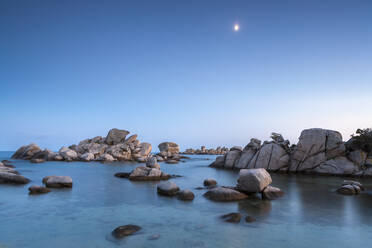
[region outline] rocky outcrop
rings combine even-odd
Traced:
[[[131,137],[126,138],[129,133],[127,130],[111,129],[105,138],[98,136],[91,139],[86,139],[79,142],[78,145],[71,145],[67,147],[61,147],[57,153],[51,151],[47,149],[41,151],[40,147],[33,143],[29,145],[20,147],[13,155],[12,158],[30,160],[34,162],[51,161],[83,161],[87,162],[92,161],[103,161],[107,162],[118,161],[129,161],[146,162],[147,158],[151,152],[152,148],[151,144],[145,142],[141,143],[137,138],[136,134],[129,136]],[[175,151],[172,147],[171,151]]]
[[[160,169],[152,168],[144,166],[140,166],[135,169],[129,174],[129,179],[135,181],[150,181],[167,180],[171,178],[171,175],[168,174],[161,171]]]
[[[229,150],[228,148],[224,147],[217,147],[216,149],[210,148],[212,149],[206,149],[206,147],[202,145],[200,149],[194,149],[190,148],[185,150],[182,154],[195,155],[193,154],[202,155],[222,155],[226,154]]]
[[[262,192],[262,199],[270,200],[274,200],[283,196],[284,194],[284,192],[280,189],[276,187],[271,186],[267,186]]]
[[[0,184],[26,184],[30,182],[31,181],[27,178],[19,174],[19,172],[12,168],[1,162],[0,165]]]
[[[158,161],[166,161],[167,163],[172,164],[176,164],[181,160],[182,156],[180,156],[179,151],[179,145],[173,142],[164,142],[158,145],[158,147],[160,152],[157,155]]]
[[[240,150],[231,148],[224,156],[219,156],[210,166],[212,167],[230,169],[244,169],[263,168],[269,171],[278,172],[307,173],[337,175],[362,176],[372,176],[372,154],[358,148],[349,144],[353,142],[348,141],[349,145],[345,145],[339,132],[331,130],[317,128],[313,128],[302,131],[297,144],[290,147],[289,141],[284,139],[279,133],[272,133],[270,141],[265,141],[261,146],[261,142],[257,139],[252,139],[241,152]]]

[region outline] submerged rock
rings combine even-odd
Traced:
[[[73,182],[71,177],[67,176],[48,176],[43,178],[43,183],[49,188],[72,188]]]
[[[272,183],[272,180],[270,175],[265,169],[261,168],[259,169],[244,169],[240,170],[239,175],[237,187],[240,191],[242,191],[250,193],[255,193],[262,192],[268,185]]]
[[[42,194],[51,192],[52,191],[48,188],[42,186],[34,185],[33,185],[28,188],[29,192],[29,194]]]
[[[239,213],[228,213],[230,214],[222,215],[221,217],[224,221],[232,223],[239,223],[241,219],[241,214]]]
[[[179,187],[173,182],[167,181],[169,182],[163,182],[158,184],[157,186],[157,190],[158,194],[164,195],[167,196],[174,196],[178,193],[179,189]]]
[[[221,187],[217,187],[207,191],[204,195],[204,196],[211,200],[218,201],[236,201],[244,199],[246,199],[248,196],[245,194],[236,190],[231,189],[229,188]]]
[[[129,177],[131,173],[123,172],[119,172],[113,175],[116,177],[121,178],[129,178]]]
[[[141,230],[141,227],[136,225],[129,224],[129,225],[120,226],[113,230],[112,233],[112,234],[115,238],[120,239],[133,234]]]
[[[248,223],[255,222],[256,220],[256,219],[250,216],[246,216],[245,221]]]

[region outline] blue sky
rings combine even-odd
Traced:
[[[23,1],[2,0],[0,4],[0,115],[0,150],[13,150],[32,141],[53,149],[99,135],[104,136],[111,127],[122,128],[138,134],[140,140],[152,143],[155,148],[161,141],[170,140],[179,143],[182,149],[189,147],[227,145],[246,145],[251,137],[267,139],[272,131],[279,132],[295,143],[302,129],[313,127],[322,127],[341,131],[346,140],[358,127],[372,127],[372,1],[346,0],[279,1],[275,0],[253,1],[88,1],[75,0]],[[232,31],[235,23],[241,25],[238,32]]]

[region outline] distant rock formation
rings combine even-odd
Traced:
[[[230,169],[242,169],[263,168],[269,171],[280,172],[299,172],[321,174],[340,175],[363,176],[372,176],[372,154],[359,149],[346,148],[345,144],[340,133],[336,131],[317,128],[303,130],[300,136],[298,144],[290,147],[289,141],[284,139],[279,133],[272,133],[271,137],[272,141],[265,141],[261,146],[261,141],[257,139],[251,139],[244,149],[237,147],[231,148],[229,152],[223,156],[218,156],[214,162],[210,165],[212,167]]]
[[[57,153],[47,149],[43,150],[37,145],[33,143],[21,147],[13,154],[12,158],[17,159],[31,160],[31,161],[39,163],[45,161],[105,161],[109,162],[114,161],[131,161],[146,162],[147,158],[152,150],[151,144],[139,141],[136,134],[126,138],[129,133],[127,130],[111,129],[105,138],[98,136],[91,139],[87,139],[80,141],[78,145],[71,145],[68,147],[61,147]]]
[[[164,142],[158,145],[158,147],[160,152],[156,154],[156,158],[158,162],[166,161],[166,163],[173,164],[177,164],[182,158],[186,158],[188,157],[181,156],[179,153],[180,150],[179,145],[173,142]]]
[[[216,149],[210,148],[212,149],[206,149],[206,147],[202,145],[200,149],[194,149],[190,148],[185,150],[182,154],[186,154],[191,155],[195,154],[206,155],[222,155],[226,154],[229,150],[228,148],[224,147],[217,147]]]

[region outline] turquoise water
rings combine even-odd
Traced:
[[[372,179],[360,180],[368,190],[357,196],[341,196],[334,192],[344,179],[336,177],[323,177],[284,175],[273,175],[273,185],[282,188],[286,193],[284,197],[275,201],[265,201],[254,199],[230,203],[218,203],[209,201],[202,196],[205,190],[195,190],[195,187],[202,186],[203,180],[209,177],[216,178],[220,185],[236,185],[237,172],[207,168],[215,156],[194,156],[189,161],[175,165],[160,163],[163,171],[184,176],[172,180],[183,189],[192,189],[196,196],[193,202],[183,202],[176,199],[158,196],[156,192],[156,182],[134,182],[112,176],[117,172],[128,172],[139,165],[132,163],[114,163],[110,164],[74,162],[49,162],[41,164],[32,164],[27,161],[15,161],[14,165],[19,172],[33,181],[26,186],[0,185],[0,247],[77,247],[81,248],[108,247],[222,247],[297,247],[348,247],[369,247],[372,243]],[[27,188],[32,184],[41,184],[42,178],[48,175],[67,175],[73,177],[74,185],[72,189],[56,190],[44,195],[29,196]],[[134,224],[141,226],[142,230],[137,234],[118,241],[112,239],[110,233],[116,226]],[[233,224],[221,221],[220,215],[237,211],[256,218],[257,222]],[[1,152],[0,159],[9,159],[11,153]],[[147,239],[153,235],[161,235],[156,241]]]

